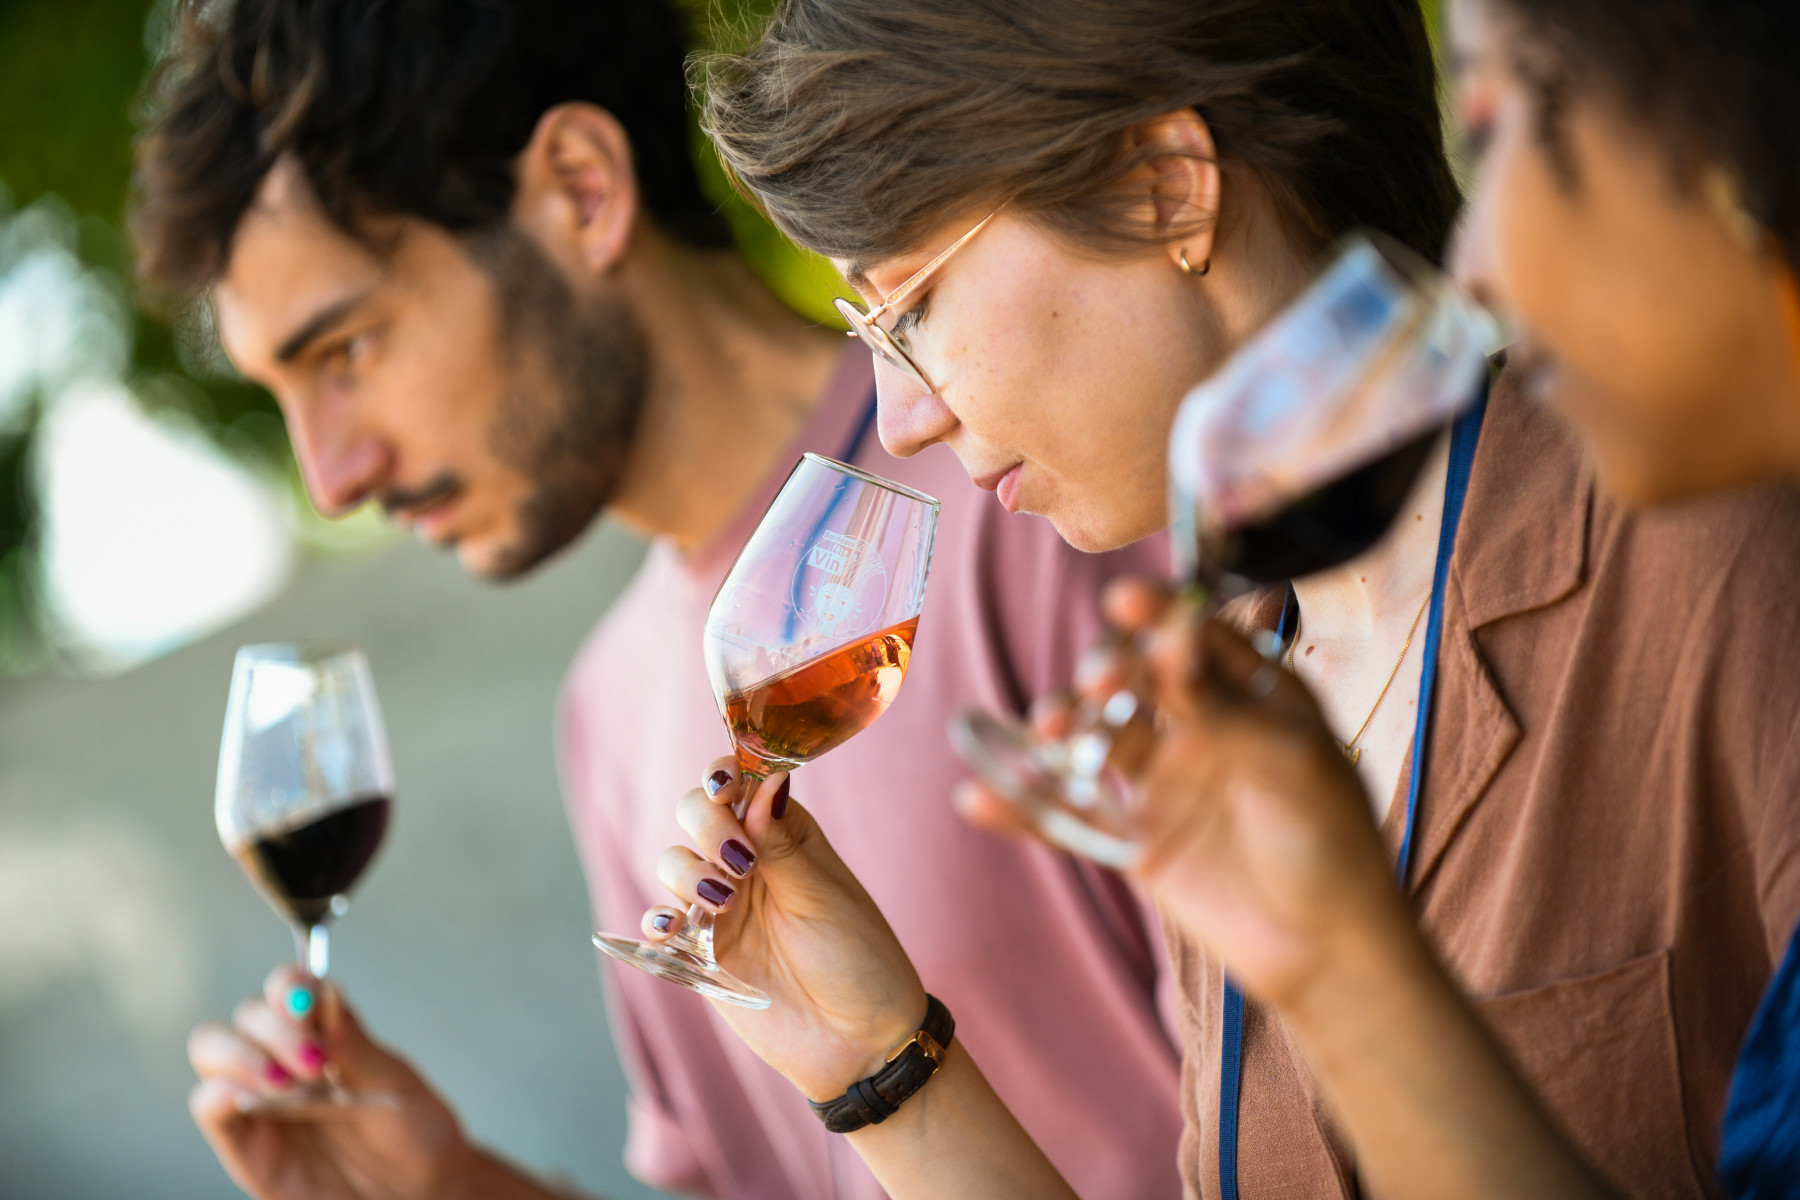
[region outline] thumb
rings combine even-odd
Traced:
[[[811,812],[792,796],[791,776],[786,774],[763,781],[745,813],[743,824],[758,850],[757,875],[784,905],[829,904],[845,898],[861,899],[867,894],[837,854]]]
[[[766,872],[769,868],[816,850],[824,843],[823,835],[810,813],[792,798],[792,773],[783,772],[759,781],[744,812],[742,824],[754,843],[758,856],[759,870]]]
[[[340,1083],[352,1089],[395,1091],[423,1086],[407,1063],[368,1035],[343,993],[335,984],[326,981],[322,986],[318,1030],[327,1061],[338,1075]]]

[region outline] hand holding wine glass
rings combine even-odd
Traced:
[[[259,1200],[389,1200],[400,1197],[439,1200],[458,1194],[452,1182],[479,1177],[480,1155],[465,1139],[453,1112],[408,1063],[369,1037],[335,986],[320,982],[295,965],[272,970],[259,993],[240,1003],[229,1022],[202,1023],[188,1038],[188,1056],[200,1079],[188,1098],[191,1115],[234,1183]],[[332,1120],[295,1120],[292,1109],[260,1103],[262,1097],[320,1079],[324,1063],[330,1063],[342,1086],[351,1093],[390,1096],[391,1103],[344,1105],[332,1110]]]
[[[273,908],[292,924],[300,963],[314,980],[324,980],[329,966],[329,923],[348,909],[348,894],[372,861],[387,831],[394,779],[383,723],[366,657],[355,648],[270,644],[241,647],[235,660],[220,754],[214,818],[222,841]],[[387,1096],[352,1094],[326,1073],[322,1078],[290,1081],[291,1086],[245,1098],[244,1105],[281,1108],[293,1115],[327,1116],[339,1105],[388,1102]]]
[[[1183,401],[1172,430],[1169,454],[1171,530],[1177,577],[1205,612],[1257,588],[1333,568],[1370,550],[1385,534],[1444,430],[1476,397],[1492,325],[1441,273],[1398,246],[1360,235],[1351,237],[1308,289]],[[1052,842],[1117,868],[1130,868],[1142,855],[1133,776],[1153,744],[1150,697],[1126,655],[1110,689],[1032,729],[993,714],[971,710],[952,721],[952,743],[988,785],[988,797],[1015,806],[1018,819]]]
[[[811,1098],[821,1100],[842,1094],[847,1085],[873,1073],[885,1053],[916,1029],[926,1003],[919,976],[873,900],[837,854],[808,810],[790,794],[790,776],[780,773],[762,781],[742,774],[731,757],[708,764],[709,786],[689,791],[678,804],[677,819],[699,853],[685,846],[670,848],[658,862],[658,878],[686,903],[709,905],[699,885],[733,874],[719,848],[730,842],[756,847],[757,866],[715,916],[714,949],[738,979],[772,997],[768,1011],[721,1005],[721,1015],[755,1052]],[[665,942],[679,927],[684,910],[660,906],[646,912],[642,929],[653,942]],[[708,790],[721,773],[726,782]]]
[[[747,781],[759,781],[822,756],[866,728],[893,703],[905,676],[924,598],[938,514],[937,500],[854,467],[810,453],[803,456],[729,571],[708,614],[702,644],[714,692],[734,746],[736,772]],[[600,932],[594,944],[615,958],[714,999],[753,1008],[767,1008],[769,996],[719,967],[713,941],[714,914],[730,903],[735,887],[724,878],[704,878],[680,927],[668,939],[647,941]],[[755,865],[748,844],[739,841],[725,875],[742,879]]]

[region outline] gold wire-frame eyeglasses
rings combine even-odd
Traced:
[[[1000,210],[996,209],[899,285],[874,310],[865,310],[845,298],[834,299],[834,305],[850,326],[849,336],[859,337],[875,354],[929,392],[937,390],[926,374],[913,359],[907,347],[904,335],[882,329],[876,322],[920,287],[954,254],[986,226]]]

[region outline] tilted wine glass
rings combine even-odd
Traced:
[[[1491,320],[1434,267],[1384,237],[1349,236],[1310,287],[1182,401],[1173,427],[1168,460],[1175,575],[1210,609],[1253,589],[1336,567],[1375,546],[1403,507],[1442,430],[1473,401],[1495,334]],[[1127,687],[1073,714],[1072,733],[1040,740],[1018,721],[973,709],[952,719],[951,741],[976,773],[1051,841],[1108,865],[1126,868],[1139,858],[1130,808],[1130,785],[1114,754],[1122,730],[1145,723],[1149,707],[1137,688]]]
[[[936,499],[832,459],[808,452],[797,465],[737,558],[709,610],[703,636],[707,669],[744,781],[736,811],[741,819],[755,783],[777,771],[791,770],[830,751],[870,725],[894,701],[907,669],[923,601],[938,516]],[[755,1008],[768,1008],[768,996],[719,967],[714,951],[712,913],[695,903],[678,934],[662,944],[602,933],[593,938],[598,948],[623,961],[712,998]]]
[[[221,840],[273,908],[292,924],[300,965],[317,980],[325,978],[329,965],[329,923],[347,910],[349,893],[378,851],[388,826],[395,778],[369,665],[362,651],[350,647],[266,644],[241,647],[235,659],[220,753],[214,815]],[[246,1099],[245,1107],[301,1111],[392,1102],[390,1096],[347,1092],[329,1075],[319,1084],[297,1084],[278,1093]]]

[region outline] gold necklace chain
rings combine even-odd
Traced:
[[[1345,756],[1353,765],[1358,763],[1362,751],[1356,745],[1377,712],[1406,658],[1419,623],[1430,603],[1432,593],[1428,591],[1411,625],[1398,657],[1364,721],[1349,741],[1337,743]],[[1294,640],[1290,644],[1287,655],[1287,670],[1294,673],[1294,653],[1299,640],[1299,627],[1297,622]]]

